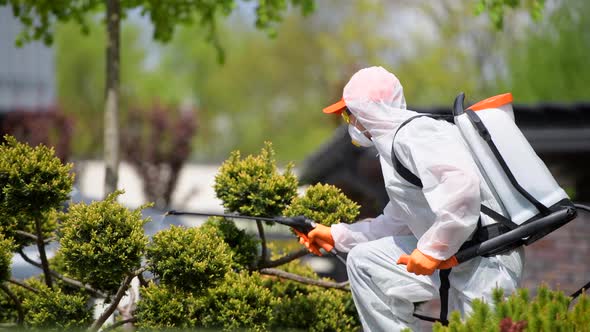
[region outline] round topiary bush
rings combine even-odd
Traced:
[[[236,227],[234,221],[225,218],[217,217],[211,217],[200,228],[210,228],[215,230],[223,238],[224,242],[228,244],[232,252],[232,257],[234,268],[243,269],[252,267],[256,260],[258,252],[258,245],[259,241],[255,237]]]
[[[0,283],[9,279],[10,277],[10,272],[11,262],[13,254],[12,251],[14,248],[14,243],[12,239],[7,237],[2,233],[2,229],[0,227]]]
[[[291,296],[285,296],[281,297],[280,305],[276,306],[274,314],[276,320],[275,324],[276,330],[283,330],[289,328],[314,332],[335,331],[360,331],[360,324],[357,318],[351,294],[342,290],[315,288],[311,288],[306,292],[299,292]]]
[[[17,235],[16,230],[37,234],[37,227],[39,227],[44,238],[50,236],[57,226],[52,211],[60,209],[63,202],[67,200],[72,188],[74,176],[70,173],[72,164],[65,165],[56,157],[53,149],[42,145],[33,148],[26,144],[17,142],[15,138],[10,136],[4,136],[5,142],[0,145],[0,225],[4,230],[5,234],[13,238],[18,247],[21,248],[34,242],[30,238]]]
[[[89,308],[88,303],[88,296],[80,294],[65,294],[58,287],[49,288],[39,282],[36,286],[38,293],[32,293],[23,301],[22,306],[26,313],[25,318],[25,323],[29,326],[40,329],[47,330],[61,331],[72,329],[81,329],[90,325],[92,317],[92,312]]]
[[[290,205],[282,212],[286,216],[294,216],[303,215],[316,222],[328,226],[338,223],[350,223],[356,220],[359,213],[360,206],[356,203],[348,198],[340,189],[332,185],[324,184],[317,184],[309,187],[303,196],[294,198]]]
[[[186,291],[199,292],[214,285],[224,278],[225,274],[231,270],[232,258],[231,250],[214,228],[188,228],[172,226],[167,230],[161,231],[155,234],[147,250],[147,255],[149,268],[159,279],[162,284],[171,286]]]
[[[89,284],[95,288],[110,293],[116,292],[126,275],[139,268],[148,240],[144,232],[144,225],[150,219],[142,219],[141,211],[142,207],[132,212],[115,201],[122,192],[118,191],[111,194],[103,201],[87,204],[83,203],[71,205],[68,213],[63,215],[63,221],[59,230],[60,244],[60,255],[64,266],[68,274],[79,280]]]
[[[273,309],[277,302],[269,289],[263,286],[263,281],[258,273],[250,273],[246,271],[242,271],[239,273],[228,273],[223,283],[214,288],[209,289],[207,293],[203,295],[205,297],[206,309],[203,313],[200,319],[204,327],[215,328],[220,328],[226,331],[246,330],[251,331],[265,331],[270,330],[274,320],[273,313]]]
[[[146,330],[172,328],[191,328],[196,327],[199,323],[198,317],[204,307],[202,299],[195,298],[192,293],[183,291],[172,287],[150,283],[149,287],[142,287],[140,290],[140,297],[135,314],[137,318],[137,327],[141,330]]]
[[[278,172],[275,162],[271,143],[266,143],[259,156],[250,155],[241,160],[239,151],[232,152],[229,158],[223,163],[215,180],[214,188],[217,196],[227,210],[244,215],[255,216],[278,216],[296,195],[298,182],[292,171],[293,165],[289,164],[283,175]]]
[[[278,300],[273,312],[273,330],[281,330],[292,329],[310,331],[360,331],[360,323],[350,291],[330,289],[307,285],[297,282],[275,278],[267,278],[264,285],[272,291],[273,296]],[[303,265],[295,261],[281,266],[281,270],[314,279],[319,278],[309,265]]]
[[[41,145],[34,148],[19,142],[13,137],[4,136],[5,143],[0,145],[0,203],[0,219],[4,219],[4,216],[17,216],[26,215],[30,217],[36,217],[43,211],[59,208],[62,203],[67,200],[72,188],[74,176],[70,172],[72,165],[68,164],[64,165],[55,155],[54,149]]]
[[[141,290],[141,299],[138,303],[136,314],[138,320],[137,325],[142,330],[169,328],[208,328],[214,331],[222,330],[227,331],[245,330],[252,331],[269,331],[273,321],[273,308],[278,303],[269,289],[264,286],[259,274],[243,271],[239,273],[227,273],[222,282],[197,294],[185,291],[172,286],[151,284]]]

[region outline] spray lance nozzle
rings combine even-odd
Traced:
[[[255,220],[275,222],[284,225],[291,227],[303,234],[306,235],[312,230],[316,227],[316,223],[309,219],[304,216],[286,217],[282,216],[272,217],[266,217],[248,216],[236,214],[211,213],[199,212],[190,212],[170,210],[165,213],[165,216],[172,215],[183,215],[207,217],[212,217],[210,216],[251,220]]]

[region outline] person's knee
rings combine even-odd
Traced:
[[[362,263],[366,262],[368,249],[364,243],[361,243],[352,248],[349,252],[347,256],[347,267],[350,268],[356,267],[360,264],[358,263]]]
[[[370,276],[367,271],[368,264],[367,259],[367,251],[364,245],[361,243],[350,250],[347,256],[346,266],[348,278],[353,295],[367,291],[368,284],[372,283]]]

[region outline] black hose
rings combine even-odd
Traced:
[[[590,287],[590,282],[588,282],[588,283],[579,289],[575,292],[570,295],[571,299],[572,298],[571,302],[584,292],[586,290]],[[589,213],[590,213],[590,206],[578,203],[574,203],[574,206],[578,209],[583,210]]]
[[[590,206],[585,205],[578,203],[574,203],[574,206],[579,209],[583,210],[589,213],[590,213]]]

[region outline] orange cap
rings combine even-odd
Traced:
[[[346,107],[346,105],[344,99],[341,99],[341,100],[323,109],[323,113],[330,114],[340,114]]]
[[[502,106],[506,104],[512,103],[513,97],[511,93],[505,93],[488,98],[477,103],[469,107],[468,109],[475,111],[491,108],[497,108]]]

